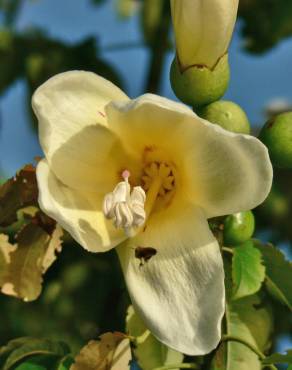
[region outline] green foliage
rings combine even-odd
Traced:
[[[233,299],[237,299],[245,297],[253,294],[259,291],[262,283],[265,278],[265,268],[262,264],[262,256],[260,251],[255,247],[253,245],[252,241],[249,241],[233,249],[232,269],[233,287]]]
[[[68,357],[70,350],[68,346],[62,342],[48,340],[46,339],[38,339],[26,337],[11,341],[4,347],[0,348],[0,362],[2,370],[10,370],[15,369],[28,370],[31,366],[31,370],[59,370],[67,369],[70,362],[70,357]]]
[[[272,296],[282,303],[288,306],[289,309],[292,310],[292,263],[285,260],[285,258],[282,252],[271,244],[265,245],[261,244],[260,242],[256,242],[256,247],[261,251],[263,258],[264,265],[266,266],[266,285],[269,292]]]
[[[289,349],[286,354],[282,354],[276,353],[268,357],[263,360],[263,364],[291,364],[292,366],[292,349]]]
[[[266,52],[276,45],[283,39],[292,36],[292,25],[291,21],[292,13],[292,4],[290,0],[240,0],[239,15],[243,22],[242,35],[245,40],[244,46],[248,52],[257,53]]]

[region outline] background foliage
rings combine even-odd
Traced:
[[[37,193],[32,169],[28,179],[29,189],[22,186],[24,172],[19,174],[19,183],[9,183],[0,189],[0,220],[1,232],[10,238],[0,237],[0,247],[14,248],[14,244],[36,246],[23,256],[31,262],[30,271],[38,268],[36,276],[38,291],[20,285],[15,295],[22,299],[0,294],[1,325],[0,330],[0,344],[4,345],[10,340],[22,337],[33,337],[18,339],[0,350],[0,365],[5,369],[31,370],[52,369],[68,369],[72,362],[71,354],[75,354],[89,341],[106,332],[115,331],[125,332],[127,316],[127,328],[131,335],[138,336],[143,332],[138,318],[133,318],[127,311],[129,300],[115,252],[97,255],[85,253],[66,233],[63,237],[63,247],[54,239],[55,225],[38,212],[36,200]],[[279,338],[291,336],[292,328],[291,310],[292,304],[291,267],[279,250],[271,245],[265,246],[254,240],[238,247],[228,246],[224,252],[227,273],[226,282],[229,297],[224,332],[227,337],[242,336],[266,356],[276,349]],[[0,0],[0,94],[4,95],[17,80],[24,81],[26,88],[27,110],[31,116],[32,129],[36,133],[36,123],[30,111],[30,97],[35,88],[54,74],[72,69],[91,70],[109,79],[124,89],[129,76],[123,75],[104,58],[99,41],[107,30],[98,28],[98,23],[91,36],[72,44],[52,35],[44,28],[32,26],[23,33],[16,28],[17,18],[21,13],[24,0]],[[119,17],[130,23],[132,16],[138,17],[141,43],[137,44],[113,45],[112,48],[130,50],[142,47],[148,54],[143,91],[159,93],[166,68],[167,56],[174,51],[170,29],[171,25],[168,0],[116,0],[117,23]],[[241,0],[239,14],[243,47],[247,53],[261,54],[268,52],[284,39],[292,35],[292,5],[290,0]],[[292,181],[291,170],[275,169],[275,180],[271,194],[264,204],[255,210],[256,220],[255,236],[284,247],[287,254],[291,256],[292,248],[292,192]],[[240,343],[225,339],[217,351],[204,358],[191,359],[202,369],[258,369],[260,357]],[[170,361],[181,363],[182,359],[178,353],[170,353],[152,337],[144,340],[136,349],[135,355],[143,369],[158,367]],[[43,268],[36,264],[35,251],[40,253],[38,245],[43,244],[45,239],[47,244],[41,255],[43,260],[50,247],[59,257],[48,270],[41,289]],[[264,358],[266,363],[291,363],[291,352],[284,358]],[[38,357],[33,355],[33,362],[25,366],[25,360],[41,349],[50,355]],[[215,232],[221,233],[220,226],[224,220],[214,220],[211,225]],[[250,266],[252,271],[257,271],[256,278],[250,278],[250,271],[241,269],[241,264]],[[91,0],[91,6],[102,7],[108,0]],[[274,107],[266,113],[272,116],[275,112]],[[35,298],[40,294],[39,298],[31,302],[22,302]],[[2,181],[6,180],[3,172]]]

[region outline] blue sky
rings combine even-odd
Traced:
[[[107,1],[105,5],[98,7],[93,7],[88,0],[73,1],[69,0],[46,0],[32,1],[26,0],[17,23],[17,27],[19,31],[35,26],[45,28],[50,36],[74,43],[89,35],[95,35],[102,49],[106,49],[109,45],[128,42],[137,42],[141,40],[138,17],[134,17],[129,21],[119,20],[115,12],[115,1]],[[276,97],[284,98],[292,102],[291,76],[289,72],[292,58],[292,39],[285,41],[264,56],[251,56],[242,52],[241,43],[237,28],[230,50],[230,59],[232,74],[232,78],[226,98],[237,102],[245,109],[253,123],[262,124],[264,119],[262,111],[266,103]],[[25,102],[25,89],[20,80],[0,100],[2,131],[0,135],[0,166],[7,175],[11,175],[23,164],[32,161],[33,157],[41,153],[36,136],[29,128]],[[128,50],[112,51],[102,51],[102,56],[113,64],[121,73],[126,83],[127,92],[132,98],[142,93],[144,79],[148,57],[147,51],[141,47]],[[169,68],[173,55],[169,53],[163,79],[162,95],[175,99],[170,87],[168,77]]]

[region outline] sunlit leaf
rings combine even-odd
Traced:
[[[47,226],[39,216],[32,219],[32,222],[24,226],[17,236],[17,246],[9,255],[10,259],[3,278],[2,285],[2,293],[20,298],[26,301],[31,301],[36,299],[41,293],[43,280],[42,276],[56,259],[55,252],[60,251],[62,231],[61,228],[54,223],[54,229],[51,229],[52,225],[49,223]]]
[[[0,287],[3,285],[10,261],[10,255],[16,248],[16,247],[10,244],[8,240],[8,236],[4,234],[0,234]]]
[[[237,337],[249,343],[262,352],[266,351],[270,345],[270,338],[273,328],[273,319],[268,305],[263,305],[258,295],[254,295],[232,301],[230,291],[232,291],[231,278],[231,264],[229,258],[224,257],[224,262],[226,278],[225,284],[227,292],[226,317],[226,326],[223,327],[223,334],[229,337]],[[261,370],[261,363],[257,355],[249,348],[245,345],[232,340],[228,340],[220,345],[213,358],[212,363],[211,370]]]
[[[106,333],[101,335],[99,341],[90,341],[86,346],[82,348],[80,352],[75,359],[75,363],[71,366],[70,370],[129,370],[130,368],[131,354],[130,343],[128,338],[124,335],[120,333]]]
[[[239,337],[251,344],[257,347],[260,351],[264,351],[269,344],[269,340],[272,328],[272,320],[271,315],[267,308],[260,306],[260,299],[256,296],[251,296],[227,304],[226,312],[227,335],[232,336]],[[227,346],[227,365],[226,370],[251,370],[261,370],[261,362],[256,354],[243,344],[232,341],[228,341]]]
[[[135,356],[139,364],[143,370],[151,370],[158,367],[169,364],[180,363],[183,361],[183,355],[180,353],[169,348],[157,340],[154,336],[149,333],[149,335],[146,335],[144,341],[138,343],[134,349]],[[128,312],[126,320],[126,328],[128,332],[131,336],[138,337],[144,334],[147,329],[142,321],[135,312],[132,306],[128,307]]]
[[[292,310],[292,263],[287,261],[281,251],[272,245],[270,244],[265,245],[260,243],[259,241],[256,241],[256,247],[261,251],[263,258],[264,263],[266,267],[266,285],[268,290],[272,296],[281,302],[286,305]]]
[[[287,350],[286,354],[282,354],[278,353],[272,354],[271,356],[267,357],[263,360],[263,364],[288,364],[292,365],[292,349],[288,350]]]
[[[233,287],[233,299],[237,299],[254,294],[260,289],[261,285],[264,280],[265,276],[265,268],[262,263],[262,258],[261,253],[258,249],[254,247],[252,241],[249,241],[233,249],[232,271]]]

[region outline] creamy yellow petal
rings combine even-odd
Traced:
[[[101,196],[97,193],[89,192],[81,192],[75,189],[71,189],[59,181],[50,169],[46,160],[42,160],[37,167],[37,178],[39,190],[39,203],[42,210],[47,214],[58,222],[65,230],[69,232],[74,239],[86,249],[92,252],[104,252],[114,247],[125,239],[124,231],[115,229],[111,222],[106,220],[101,209],[103,200]]]
[[[161,342],[178,351],[191,355],[201,355],[209,352],[216,347],[220,340],[221,334],[221,322],[224,312],[225,295],[224,290],[224,273],[222,259],[217,241],[215,240],[201,211],[187,203],[181,203],[179,207],[174,207],[172,211],[154,214],[150,218],[145,231],[124,243],[117,248],[129,292],[135,309],[150,330]],[[136,247],[154,248],[158,251],[146,263],[135,257],[135,251]]]
[[[82,188],[92,190],[99,185],[99,181],[96,177],[96,172],[99,171],[104,159],[110,156],[112,162],[121,157],[122,150],[116,138],[106,130],[107,120],[104,110],[105,105],[112,100],[128,100],[127,96],[118,88],[108,81],[93,73],[81,71],[72,71],[55,76],[38,88],[33,97],[32,104],[39,122],[39,132],[40,142],[46,157],[53,171],[62,182],[72,187]]]
[[[267,148],[256,138],[248,135],[237,134],[231,133],[221,128],[206,121],[200,120],[197,124],[197,132],[188,138],[193,142],[192,148],[185,157],[184,168],[185,175],[184,182],[186,185],[185,190],[197,205],[198,203],[204,210],[208,218],[225,215],[252,209],[262,203],[270,192],[273,176],[273,170],[269,157]],[[192,191],[196,185],[196,192]]]
[[[198,117],[194,112],[180,104],[151,94],[150,93],[128,103],[111,103],[106,108],[109,119],[109,126],[121,138],[124,146],[132,150],[135,156],[139,155],[142,161],[153,155],[154,160],[166,160],[174,163],[177,170],[177,182],[178,190],[182,192],[195,204],[204,209],[207,218],[213,217],[251,209],[262,203],[270,191],[272,180],[272,168],[266,147],[257,139],[251,136],[231,133],[209,122]]]
[[[187,68],[194,65],[203,65],[209,67],[210,69],[214,67],[218,61],[227,51],[235,23],[238,5],[238,0],[171,0],[171,7],[173,23],[174,27],[177,53],[180,63],[183,69]]]

